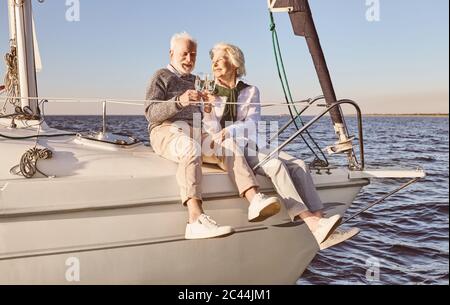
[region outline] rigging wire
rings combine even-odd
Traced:
[[[68,103],[81,103],[85,104],[106,102],[109,104],[113,104],[144,107],[143,106],[150,101],[146,100],[130,99],[122,99],[100,98],[78,98],[76,97],[72,98],[50,97],[23,97],[15,96],[14,99],[22,100],[23,99],[33,100],[40,99],[44,99],[48,102],[61,104]],[[254,102],[250,102],[246,104],[253,105],[259,105],[263,108],[268,107],[285,107],[285,104],[275,103],[266,103]],[[151,103],[165,104],[163,103],[177,103],[177,101],[170,100],[166,101],[159,101],[155,100]],[[292,104],[307,104],[307,101],[296,101]],[[221,104],[239,104],[239,102],[221,102]],[[4,100],[8,98],[5,97],[0,97],[0,100]],[[199,105],[201,104],[199,101]]]

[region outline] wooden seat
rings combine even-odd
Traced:
[[[226,171],[225,171],[217,165],[215,164],[203,163],[202,167],[202,171],[204,174],[207,173],[226,173]]]

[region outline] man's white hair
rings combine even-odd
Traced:
[[[177,33],[172,36],[170,43],[170,50],[173,50],[178,40],[187,40],[192,42],[196,45],[197,45],[197,41],[189,34],[186,32],[180,32],[182,33]]]
[[[233,65],[237,68],[237,76],[238,78],[242,77],[246,75],[245,58],[244,54],[240,48],[234,45],[227,43],[222,42],[217,44],[211,49],[210,53],[210,57],[212,60],[216,51],[223,50],[228,56],[228,57]]]

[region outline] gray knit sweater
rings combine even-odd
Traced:
[[[192,126],[194,113],[201,113],[201,107],[191,105],[183,108],[180,103],[161,103],[161,101],[173,101],[187,90],[194,89],[195,76],[191,75],[183,76],[179,77],[168,69],[162,69],[157,71],[151,80],[146,94],[145,115],[149,123],[149,133],[157,126],[161,124],[165,121],[169,121],[173,122],[178,121],[185,121]]]

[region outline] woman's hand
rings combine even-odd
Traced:
[[[222,129],[219,133],[212,135],[212,143],[218,143],[216,144],[221,145],[226,139],[230,137],[228,130],[224,129]]]
[[[213,104],[216,99],[216,96],[208,92],[203,92],[202,94],[203,100],[204,112],[209,113],[211,113]]]

